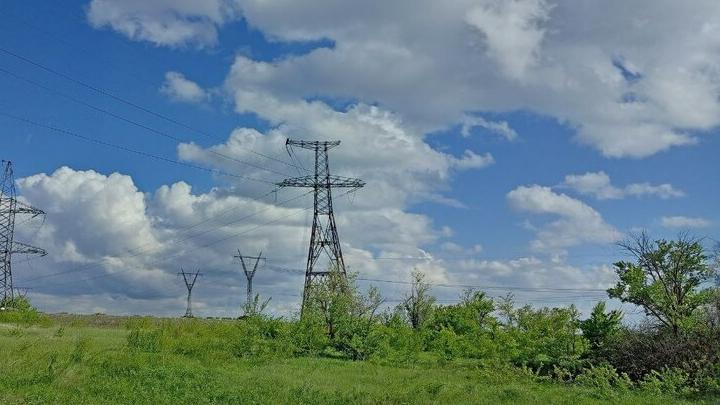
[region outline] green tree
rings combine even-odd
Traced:
[[[413,329],[420,329],[431,316],[436,300],[430,293],[430,285],[425,280],[425,275],[418,270],[414,270],[411,275],[412,279],[410,293],[406,295],[399,306],[406,316]]]
[[[0,308],[6,308],[11,309],[19,311],[35,311],[35,308],[31,304],[27,297],[20,296],[16,296],[12,299],[8,297],[0,301]]]
[[[573,305],[567,308],[551,308],[545,307],[536,309],[527,305],[515,310],[513,316],[515,320],[513,326],[506,326],[507,331],[518,345],[519,350],[514,360],[518,364],[526,364],[536,369],[548,369],[553,365],[565,361],[576,359],[585,349],[584,340],[577,335],[579,331],[577,318],[579,313]]]
[[[713,272],[704,249],[699,240],[681,234],[677,240],[660,240],[652,241],[645,232],[629,240],[620,244],[621,248],[633,257],[635,262],[621,261],[614,264],[619,280],[615,287],[608,289],[609,296],[642,307],[647,315],[652,317],[671,330],[676,337],[682,328],[691,320],[694,312],[709,300],[711,289],[701,287],[712,278]]]
[[[487,298],[484,292],[468,289],[462,293],[460,303],[453,305],[441,306],[435,309],[432,324],[433,329],[440,331],[443,328],[451,328],[456,334],[463,335],[479,332],[488,320],[489,316],[495,308],[493,301]]]
[[[319,282],[314,283],[308,293],[306,306],[302,311],[311,313],[308,314],[304,313],[303,316],[308,316],[315,315],[320,317],[325,325],[328,335],[331,340],[335,337],[339,324],[350,315],[355,293],[350,291],[350,281],[345,274],[336,268],[330,268],[326,276]]]
[[[621,330],[622,312],[618,310],[612,310],[606,313],[606,303],[602,301],[596,304],[593,309],[591,315],[588,319],[580,321],[579,325],[584,337],[588,340],[592,352],[598,355],[602,354],[610,340]]]
[[[366,295],[360,294],[355,284],[355,274],[346,275],[336,268],[331,268],[326,277],[320,282],[315,284],[309,293],[307,306],[302,318],[311,319],[320,319],[325,327],[329,341],[333,347],[354,359],[366,359],[374,350],[371,340],[371,328],[377,322],[378,310],[384,301],[377,288],[371,287]]]

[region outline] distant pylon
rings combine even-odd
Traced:
[[[247,295],[245,307],[249,308],[253,299],[252,288],[252,284],[253,278],[257,270],[259,262],[266,259],[262,257],[262,250],[256,257],[250,256],[243,256],[238,248],[238,255],[233,256],[236,258],[239,258],[245,275],[247,280]],[[245,259],[256,260],[251,270],[248,269],[246,265]]]
[[[193,317],[192,308],[192,300],[191,298],[192,294],[192,290],[196,282],[198,276],[202,275],[202,273],[199,273],[199,270],[194,273],[186,273],[181,267],[181,271],[177,274],[182,275],[187,289],[187,304],[186,311],[184,317],[191,318]]]
[[[17,200],[13,171],[11,162],[2,160],[2,177],[0,187],[0,282],[0,297],[4,303],[15,298],[15,291],[13,287],[12,266],[12,254],[31,254],[44,256],[48,253],[40,248],[14,241],[15,221],[16,215],[21,214],[35,217],[46,214],[41,210],[27,205]]]
[[[341,141],[313,141],[293,140],[287,139],[286,147],[295,146],[314,151],[315,155],[315,162],[314,173],[306,176],[286,179],[276,185],[280,187],[305,187],[314,189],[314,215],[306,267],[302,309],[304,310],[311,286],[319,278],[327,277],[330,268],[336,268],[346,276],[346,270],[335,220],[332,202],[332,188],[362,188],[365,184],[361,179],[347,178],[330,174],[328,155],[329,150],[339,145]],[[319,268],[318,259],[323,252],[328,256],[329,266],[325,268]]]

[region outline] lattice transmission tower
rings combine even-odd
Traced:
[[[184,317],[191,318],[193,317],[192,308],[192,290],[197,280],[198,276],[202,275],[199,270],[194,273],[190,273],[186,272],[181,268],[181,272],[177,274],[182,276],[187,289],[187,304],[186,311]]]
[[[2,302],[12,301],[15,297],[15,289],[13,288],[12,259],[13,254],[21,254],[46,256],[47,252],[43,249],[19,242],[14,240],[16,215],[28,215],[32,217],[37,217],[46,214],[41,210],[27,205],[17,200],[13,170],[11,161],[1,161],[2,181],[0,192],[0,295]]]
[[[287,139],[286,148],[297,147],[313,151],[315,160],[314,173],[309,175],[286,179],[276,185],[282,188],[287,187],[299,187],[312,188],[314,192],[314,214],[305,274],[305,279],[302,308],[305,308],[310,288],[315,281],[329,275],[329,268],[336,268],[345,276],[346,270],[334,215],[332,200],[332,188],[362,188],[365,184],[363,180],[338,176],[330,174],[328,154],[329,150],[339,145],[341,141],[313,141],[293,140]],[[329,261],[325,264],[319,260],[323,252]]]
[[[253,284],[252,284],[254,276],[258,268],[260,261],[265,261],[265,258],[262,257],[262,251],[256,256],[243,256],[238,248],[238,255],[233,256],[236,258],[239,258],[242,268],[247,280],[247,296],[245,306],[246,313],[250,307],[253,300]],[[246,259],[255,261],[251,269],[249,269],[245,261]]]

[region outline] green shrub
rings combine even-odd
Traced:
[[[586,369],[575,378],[575,383],[581,386],[593,389],[602,397],[613,397],[618,391],[623,392],[632,388],[633,384],[629,377],[623,373],[619,373],[611,366],[605,364],[600,366],[592,366]]]
[[[15,298],[14,300],[7,302],[7,306],[0,304],[0,323],[11,323],[27,325],[34,325],[49,326],[52,322],[48,316],[39,312],[36,308],[32,307],[27,299],[23,298]]]
[[[672,394],[689,395],[697,392],[698,390],[690,385],[690,377],[688,373],[683,370],[676,368],[666,368],[659,372],[654,369],[642,379],[639,384],[642,389],[653,394],[661,394],[665,393]]]
[[[441,330],[435,333],[431,341],[431,350],[439,354],[444,360],[448,361],[458,357],[467,357],[468,346],[463,336],[458,336],[453,330],[443,327]]]
[[[322,352],[328,346],[329,342],[324,326],[320,321],[308,316],[300,320],[292,323],[290,327],[289,338],[288,338],[293,349],[294,356],[307,356],[316,355]]]
[[[421,334],[414,330],[403,322],[392,322],[388,325],[375,325],[372,332],[377,343],[376,351],[370,356],[370,360],[375,363],[398,366],[399,365],[410,365],[416,363],[422,352],[423,346],[423,340]]]

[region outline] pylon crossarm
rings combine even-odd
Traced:
[[[318,148],[323,147],[327,149],[330,149],[339,145],[340,145],[341,141],[315,141],[295,140],[287,139],[286,145],[295,146],[306,149],[314,150]]]
[[[276,184],[277,186],[282,188],[287,187],[307,187],[311,188],[318,187],[349,188],[362,188],[365,184],[363,180],[333,175],[315,178],[317,177],[311,175],[309,176],[305,176],[286,179]]]
[[[41,248],[36,247],[19,242],[13,240],[13,247],[11,253],[14,254],[30,254],[42,256],[46,256],[48,252]]]
[[[34,217],[41,215],[45,215],[45,212],[39,209],[30,206],[19,201],[16,202],[16,207],[13,211],[17,214],[25,214],[30,215]]]

